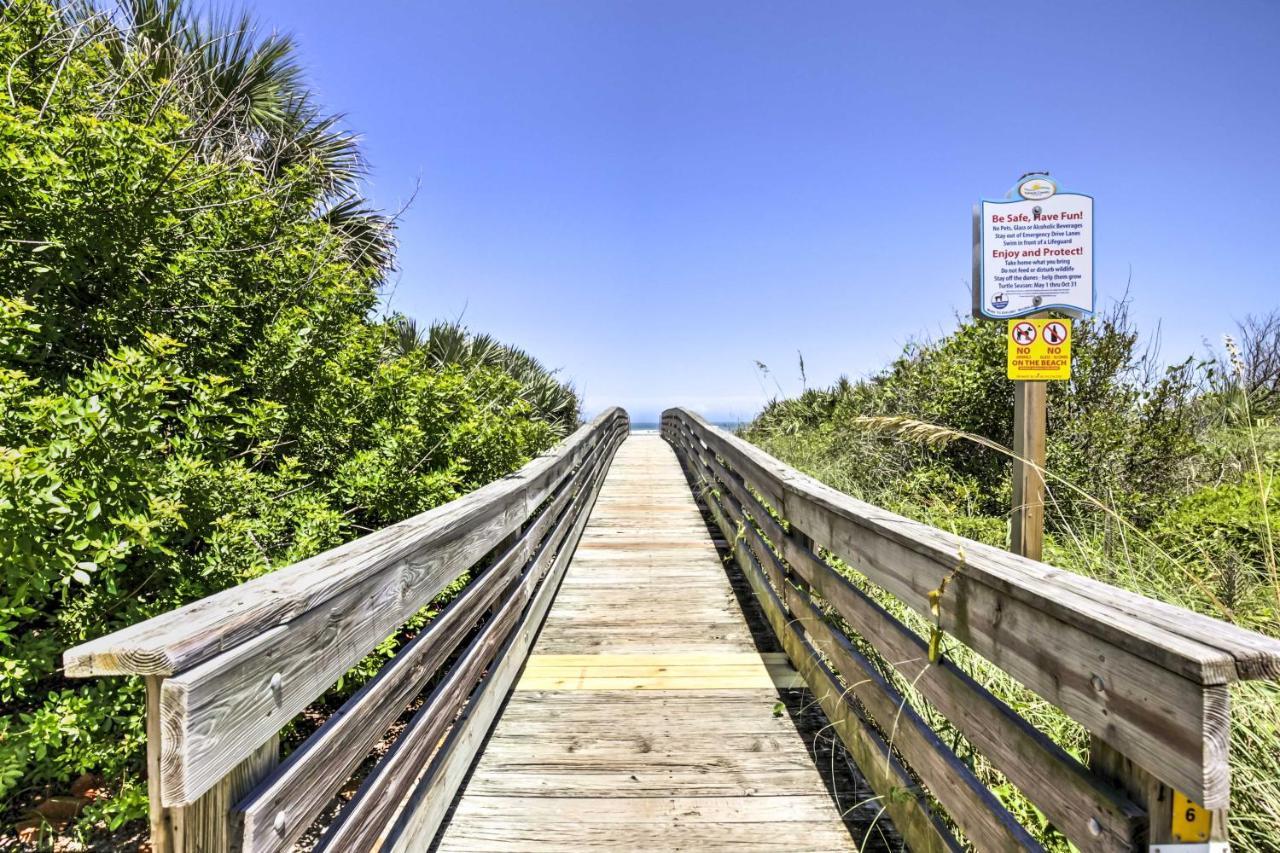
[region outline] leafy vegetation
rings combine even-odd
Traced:
[[[106,780],[90,817],[114,825],[145,814],[140,684],[127,679],[68,682],[57,671],[62,649],[217,591],[456,497],[523,464],[577,424],[576,393],[529,356],[455,325],[437,326],[425,340],[406,340],[409,321],[370,319],[395,250],[393,222],[360,198],[362,165],[355,139],[315,106],[288,39],[258,32],[249,18],[197,15],[179,0],[133,0],[110,6],[15,0],[0,6],[0,400],[0,800],[11,819],[41,794],[63,791],[72,777],[89,770]]]
[[[1280,468],[1280,312],[1246,321],[1223,355],[1163,364],[1155,349],[1144,345],[1124,305],[1075,327],[1073,379],[1049,384],[1048,487],[1046,562],[1280,637],[1280,591],[1273,522],[1280,505],[1270,486]],[[745,431],[745,437],[779,457],[850,494],[971,538],[1007,548],[1010,495],[1013,389],[1005,377],[1003,324],[964,321],[942,340],[911,345],[889,367],[864,381],[847,381],[771,403]],[[1232,849],[1262,852],[1280,847],[1280,688],[1256,681],[1233,688]],[[1082,760],[1088,753],[1088,736],[1079,726],[976,655],[956,646],[946,654]],[[938,714],[926,713],[1008,806],[1052,848],[1065,849],[1066,842],[1024,798]],[[842,568],[904,620],[927,636],[929,624],[850,567]],[[928,707],[900,675],[899,686],[928,712]]]

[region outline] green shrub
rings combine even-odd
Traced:
[[[131,679],[68,681],[57,670],[61,651],[448,501],[518,467],[577,425],[578,397],[533,361],[469,362],[398,347],[399,327],[370,317],[395,247],[387,219],[362,207],[353,170],[359,153],[310,103],[285,40],[251,35],[227,51],[207,51],[209,25],[176,2],[126,4],[113,19],[82,5],[20,0],[0,7],[0,64],[10,75],[0,94],[0,352],[0,800],[11,817],[43,792],[60,793],[75,775],[90,770],[106,779],[110,797],[95,803],[89,818],[113,825],[145,814],[141,684]],[[236,87],[235,74],[259,75],[262,87]],[[372,660],[354,671],[344,690],[372,671]],[[188,67],[219,72],[183,77]]]

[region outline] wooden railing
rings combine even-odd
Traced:
[[[154,851],[288,851],[366,760],[390,727],[435,678],[409,722],[319,840],[319,850],[423,850],[430,843],[524,660],[567,566],[609,464],[628,427],[627,413],[615,407],[516,473],[462,498],[279,571],[67,651],[63,660],[68,676],[143,675],[147,684],[148,778]],[[278,732],[370,652],[468,570],[475,576],[464,590],[332,716],[280,762]]]
[[[1164,842],[1208,842],[1210,838],[1174,838],[1175,791],[1182,811],[1200,804],[1212,813],[1211,839],[1224,839],[1229,790],[1229,683],[1239,679],[1280,678],[1280,641],[917,523],[829,488],[684,409],[665,411],[661,430],[695,480],[782,645],[912,851],[958,850],[954,826],[981,852],[1041,849],[1036,841],[905,697],[888,675],[895,671],[1082,851],[1129,851]],[[947,658],[946,646],[963,643],[1081,724],[1091,734],[1090,767],[1075,759]],[[887,592],[941,632],[918,632],[891,614]],[[864,590],[827,562],[826,554],[840,559],[875,585]]]

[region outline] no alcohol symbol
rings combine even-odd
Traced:
[[[1019,345],[1024,346],[1028,346],[1036,340],[1037,335],[1036,326],[1029,322],[1019,322],[1014,324],[1011,333],[1013,340]]]
[[[1056,346],[1066,342],[1068,335],[1068,331],[1066,326],[1062,323],[1057,321],[1047,323],[1044,329],[1044,337],[1047,344]]]

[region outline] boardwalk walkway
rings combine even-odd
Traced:
[[[562,850],[580,848],[630,850],[849,850],[856,849],[800,735],[788,714],[776,715],[777,686],[801,686],[783,656],[759,654],[674,453],[658,435],[632,435],[620,448],[556,599],[523,674],[464,791],[439,846],[440,851]]]

